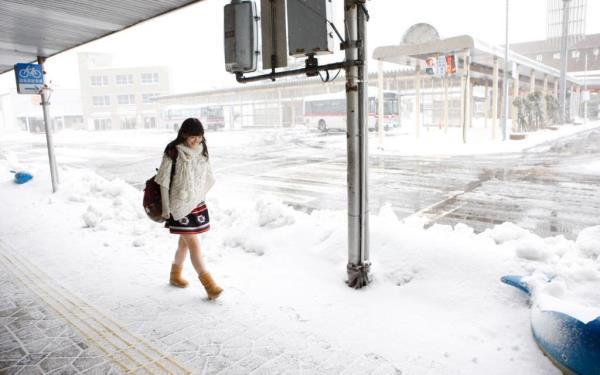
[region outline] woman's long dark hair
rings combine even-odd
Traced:
[[[206,140],[204,136],[204,129],[202,124],[199,119],[195,118],[188,118],[184,120],[178,132],[176,139],[170,142],[166,147],[164,153],[172,159],[175,159],[177,155],[177,151],[176,146],[183,143],[187,137],[194,136],[203,136],[202,140],[203,150],[202,154],[208,159],[209,155],[207,147]]]

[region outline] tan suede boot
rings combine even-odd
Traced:
[[[170,284],[177,287],[184,288],[188,286],[188,281],[187,281],[181,277],[182,267],[175,264],[172,264],[170,275]]]
[[[218,286],[214,281],[211,276],[209,272],[204,272],[203,274],[199,275],[199,279],[203,285],[207,293],[208,297],[208,299],[212,300],[218,298],[221,293],[224,290]]]

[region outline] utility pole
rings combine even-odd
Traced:
[[[503,109],[501,117],[502,138],[505,142],[508,138],[508,116],[509,110],[508,89],[508,81],[509,77],[508,73],[509,67],[508,53],[509,49],[509,0],[506,0],[505,32],[505,45],[503,77]]]
[[[570,0],[563,0],[563,15],[562,26],[561,49],[560,74],[560,94],[559,101],[561,117],[562,122],[564,123],[568,122],[567,115],[567,105],[566,101],[567,93],[567,81],[566,77],[568,57],[568,44],[569,22]]]
[[[346,46],[346,61],[359,61],[359,66],[353,65],[346,69],[347,121],[348,201],[348,260],[347,269],[348,277],[347,284],[351,287],[358,289],[368,284],[370,267],[369,256],[368,202],[367,179],[368,175],[367,90],[367,64],[366,51],[367,19],[368,15],[365,5],[365,0],[345,0]]]
[[[45,129],[47,144],[50,167],[51,178],[53,193],[56,193],[58,189],[58,185],[59,181],[53,144],[51,117],[49,111],[49,89],[46,84],[44,64],[45,58],[38,55],[37,59],[43,73],[42,75],[44,78],[43,86],[40,93],[41,103],[43,109],[43,113]]]
[[[369,239],[368,170],[368,77],[366,40],[369,15],[366,5],[366,0],[344,0],[344,9],[345,41],[341,36],[333,24],[328,21],[342,42],[342,48],[345,52],[345,60],[341,62],[319,65],[314,53],[307,55],[305,68],[277,71],[273,68],[270,73],[248,77],[243,74],[254,71],[255,63],[250,64],[248,52],[254,49],[254,40],[236,45],[230,35],[237,35],[234,28],[241,27],[246,28],[248,24],[253,24],[256,19],[248,6],[254,2],[233,0],[230,4],[225,6],[225,35],[226,69],[235,74],[237,82],[244,83],[268,79],[272,80],[295,75],[305,74],[310,77],[318,75],[320,71],[338,70],[344,68],[346,73],[347,137],[348,251],[347,272],[348,276],[347,285],[356,289],[364,287],[370,282]],[[235,14],[239,11],[240,18]]]
[[[586,50],[585,59],[585,66],[584,71],[585,69],[584,78],[584,83],[583,106],[584,106],[583,110],[584,124],[587,123],[588,112],[588,108],[589,94],[587,87],[588,62],[588,53]]]

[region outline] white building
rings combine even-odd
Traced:
[[[84,121],[87,129],[92,130],[149,128],[157,127],[159,116],[158,108],[154,99],[159,96],[168,94],[170,86],[168,68],[159,66],[154,66],[119,68],[112,67],[112,55],[89,53],[81,53],[78,55],[79,61],[79,74]]]

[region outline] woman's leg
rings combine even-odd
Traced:
[[[202,275],[206,272],[206,268],[205,268],[200,249],[200,243],[197,234],[182,234],[181,237],[187,246],[187,249],[189,249],[190,259],[198,275]]]
[[[170,284],[178,287],[183,288],[187,287],[188,283],[181,275],[182,271],[183,264],[188,252],[188,248],[186,243],[180,235],[178,245],[173,262],[171,266],[170,279]]]
[[[188,235],[182,235],[189,249],[191,261],[199,276],[199,279],[203,285],[207,293],[208,299],[217,299],[223,290],[223,289],[216,284],[211,275],[207,272],[203,262],[200,250],[200,244],[197,235],[193,234]]]
[[[184,263],[187,256],[188,251],[188,247],[184,239],[183,240],[183,235],[180,235],[178,242],[178,247],[176,251],[173,263],[174,264],[178,266],[183,266]]]

